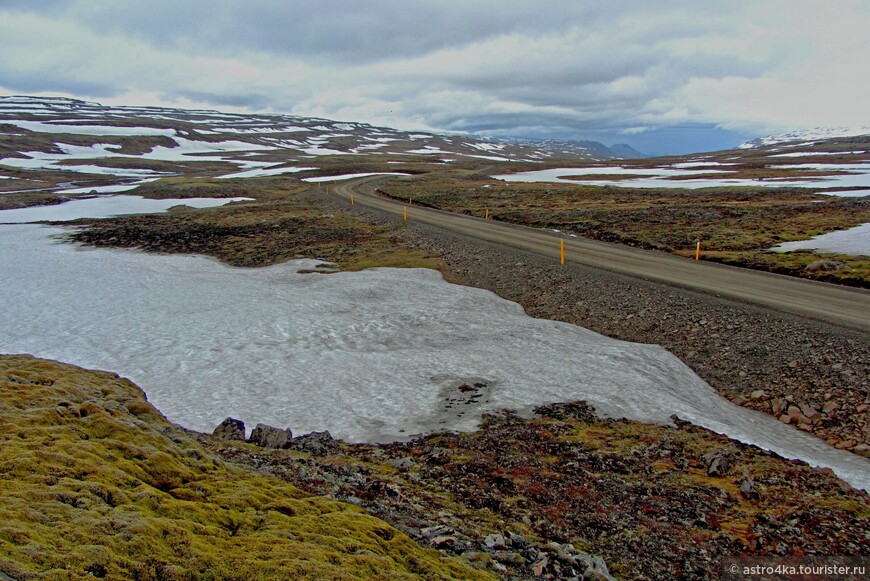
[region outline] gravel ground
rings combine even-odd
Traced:
[[[870,335],[748,304],[574,264],[560,265],[556,259],[467,237],[427,225],[411,222],[398,235],[406,244],[444,257],[453,278],[462,284],[486,289],[522,305],[530,316],[569,322],[617,339],[662,345],[688,364],[694,371],[722,394],[742,406],[760,410],[812,433],[836,446],[870,456]],[[325,202],[377,223],[396,224],[402,220],[329,197]]]

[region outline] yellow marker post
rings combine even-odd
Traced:
[[[350,201],[353,206],[355,204],[354,197],[352,194],[350,197]]]
[[[701,243],[699,239],[697,242],[695,257],[695,260],[699,260],[700,256],[701,248]]]
[[[403,207],[403,217],[406,222],[407,220],[407,206]]]
[[[565,263],[565,250],[564,239],[560,239],[560,264],[564,265]]]
[[[485,219],[489,220],[489,211],[487,208],[485,214]]]

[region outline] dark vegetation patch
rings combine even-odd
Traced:
[[[412,248],[398,240],[395,227],[376,226],[345,213],[340,207],[330,208],[325,196],[306,185],[269,187],[267,182],[254,190],[247,184],[220,184],[181,181],[170,185],[162,184],[144,192],[152,197],[177,197],[178,192],[188,196],[209,196],[212,190],[233,196],[257,196],[258,202],[243,202],[206,210],[185,210],[180,208],[161,214],[127,216],[101,220],[82,220],[72,223],[82,227],[69,235],[69,240],[93,246],[135,248],[153,252],[194,253],[212,256],[233,266],[254,267],[275,264],[298,258],[315,258],[336,263],[344,270],[356,270],[376,266],[444,268],[438,258]]]

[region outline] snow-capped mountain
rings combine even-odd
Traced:
[[[864,135],[870,135],[870,126],[864,125],[863,126],[847,127],[818,127],[811,129],[795,131],[778,135],[773,135],[754,139],[740,145],[738,149],[748,149],[783,144],[793,142],[800,142],[804,143],[846,137],[850,137]]]

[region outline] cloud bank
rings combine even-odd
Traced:
[[[66,94],[110,103],[208,107],[249,112],[269,111],[366,122],[406,129],[465,132],[492,135],[621,141],[673,153],[676,149],[734,145],[745,137],[822,125],[856,125],[868,123],[870,41],[870,5],[860,0],[832,2],[801,0],[654,3],[542,2],[423,0],[349,2],[334,0],[303,0],[294,2],[205,0],[135,2],[84,0],[33,2],[11,1],[0,7],[0,89],[5,94]]]

